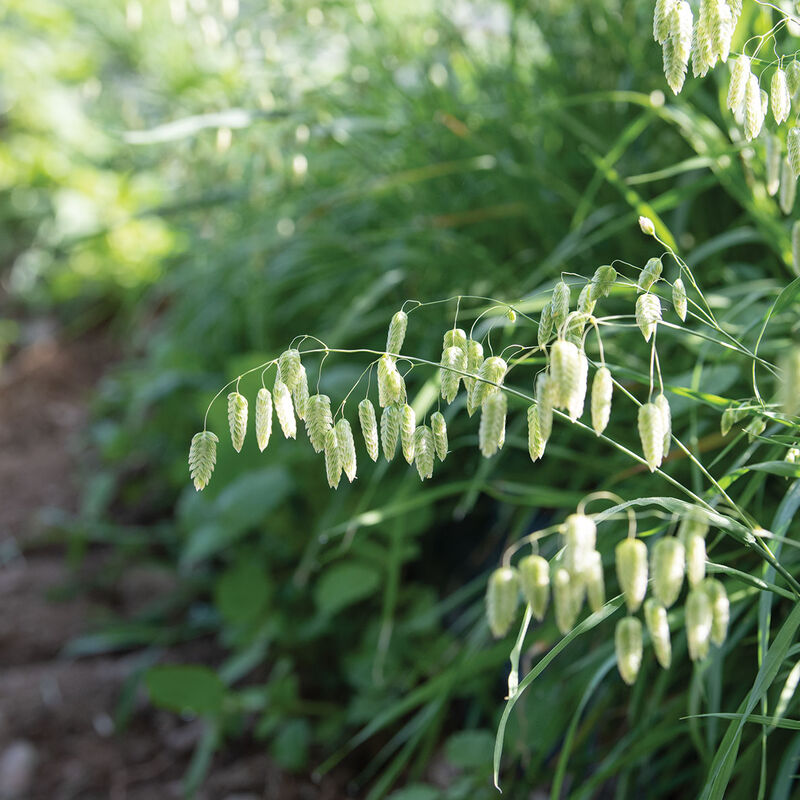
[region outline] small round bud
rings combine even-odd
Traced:
[[[653,221],[649,218],[645,216],[639,216],[638,220],[639,226],[643,234],[650,236],[655,236],[655,229]]]

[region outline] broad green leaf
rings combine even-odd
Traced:
[[[145,681],[152,701],[156,706],[182,713],[190,712],[199,715],[213,715],[221,712],[226,690],[224,685],[215,672],[208,668],[197,665],[162,665],[153,667],[146,672]]]
[[[333,615],[345,608],[375,593],[381,583],[381,576],[378,570],[369,564],[354,562],[336,564],[326,569],[318,579],[314,592],[315,602],[320,611],[329,615]]]

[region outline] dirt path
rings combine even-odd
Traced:
[[[200,721],[188,721],[150,709],[144,697],[138,698],[132,720],[125,732],[115,733],[113,716],[123,683],[137,662],[137,654],[70,659],[61,655],[67,641],[88,630],[103,608],[104,598],[94,597],[91,591],[65,592],[65,587],[88,586],[107,556],[102,550],[90,551],[77,572],[68,568],[63,552],[40,538],[54,510],[71,515],[78,509],[77,476],[82,457],[81,436],[87,422],[87,404],[95,385],[114,362],[114,349],[103,335],[66,343],[45,326],[0,369],[0,551],[0,741],[0,800],[157,800],[183,797],[181,780],[202,730]],[[281,774],[257,748],[243,751],[219,753],[197,800],[301,800],[333,800],[341,796],[333,785],[319,786]],[[123,607],[114,607],[117,614],[140,603],[163,577],[132,570],[121,593]]]

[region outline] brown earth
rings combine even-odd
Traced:
[[[70,639],[91,630],[92,622],[110,611],[124,616],[173,586],[168,574],[144,567],[130,569],[112,595],[92,590],[111,554],[101,548],[90,549],[76,568],[69,567],[63,547],[47,536],[48,520],[76,513],[79,494],[77,478],[86,453],[83,437],[92,390],[115,360],[115,349],[106,335],[96,333],[73,342],[62,339],[51,325],[37,324],[27,329],[26,342],[0,369],[0,609],[0,796],[0,800],[155,800],[183,797],[182,780],[204,723],[153,710],[140,691],[128,726],[116,732],[113,719],[126,678],[140,665],[139,653],[70,658],[62,654]],[[319,784],[282,773],[254,744],[217,753],[197,800],[334,800],[343,796],[333,780]],[[173,661],[198,655],[196,642],[168,654]]]

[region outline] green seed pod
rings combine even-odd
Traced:
[[[537,334],[537,340],[539,347],[544,348],[552,337],[553,329],[553,315],[552,304],[550,301],[543,309],[540,319]]]
[[[562,280],[555,285],[551,299],[551,310],[554,328],[556,332],[560,329],[569,314],[570,298],[570,290],[568,285]]]
[[[584,574],[584,578],[589,606],[594,613],[600,610],[605,604],[605,590],[603,566],[601,557],[599,552],[595,550],[590,553],[587,559],[587,566]]]
[[[191,442],[188,460],[190,475],[196,491],[202,491],[209,483],[216,461],[216,445],[218,441],[218,437],[210,431],[205,430],[194,435]]]
[[[531,460],[535,461],[541,458],[544,452],[546,444],[546,440],[541,434],[537,404],[531,404],[527,411],[528,439],[528,450]]]
[[[640,292],[648,292],[652,286],[661,276],[663,265],[660,258],[650,258],[640,274],[637,285]]]
[[[319,453],[323,451],[325,446],[325,439],[327,432],[333,425],[330,402],[330,398],[322,393],[310,396],[306,404],[306,417],[305,422],[308,437],[315,452]]]
[[[766,420],[759,415],[753,417],[750,423],[746,426],[745,430],[748,435],[748,442],[753,442],[763,433],[766,428]]]
[[[684,546],[679,539],[672,537],[665,537],[656,542],[651,553],[652,594],[664,607],[668,608],[672,606],[679,596],[683,583],[686,566],[686,555]]]
[[[267,446],[271,435],[273,410],[272,397],[268,389],[262,387],[257,394],[256,405],[255,423],[257,443],[260,451],[263,452]]]
[[[561,527],[561,532],[564,539],[565,547],[562,558],[562,565],[570,574],[573,579],[582,580],[587,568],[589,560],[596,547],[596,527],[594,521],[589,517],[583,514],[571,514],[565,521]]]
[[[486,600],[487,617],[490,629],[495,638],[500,638],[506,635],[515,619],[519,600],[519,581],[516,571],[512,568],[498,568],[490,576],[487,589]]]
[[[471,402],[475,408],[481,407],[484,400],[487,396],[498,391],[498,386],[502,385],[507,369],[507,364],[501,357],[491,356],[481,364],[471,397]]]
[[[734,423],[740,419],[739,411],[737,407],[733,406],[728,406],[723,412],[721,416],[720,425],[721,434],[725,437],[729,433]]]
[[[662,461],[664,438],[664,422],[662,410],[654,403],[648,403],[640,406],[638,413],[638,428],[643,450],[644,457],[651,472],[658,468]]]
[[[372,403],[368,398],[364,398],[358,405],[359,420],[367,452],[373,462],[377,461],[379,454],[379,441],[377,424],[375,411]]]
[[[686,557],[686,571],[687,577],[690,587],[695,587],[702,581],[705,576],[706,562],[706,554],[705,539],[698,533],[691,532],[683,535],[682,540],[684,545]]]
[[[433,437],[435,452],[440,461],[444,461],[448,451],[448,438],[446,422],[444,416],[438,411],[431,414],[431,428]]]
[[[745,93],[744,112],[744,129],[746,141],[749,141],[757,137],[761,130],[764,119],[761,92],[757,75],[750,74],[747,80]]]
[[[629,612],[633,613],[640,607],[646,592],[648,577],[648,553],[646,544],[642,540],[631,538],[625,538],[617,546],[615,552],[616,568],[619,584],[624,595]]]
[[[406,404],[401,407],[400,414],[400,438],[403,456],[409,465],[413,463],[414,459],[414,434],[416,427],[416,416],[412,407]]]
[[[416,428],[414,434],[414,460],[420,479],[423,480],[432,478],[435,456],[435,446],[432,430],[427,426],[423,425]]]
[[[800,175],[800,127],[796,126],[789,130],[787,137],[787,154],[792,173],[795,179]]]
[[[673,283],[672,292],[672,301],[675,312],[681,321],[685,321],[688,309],[686,291],[682,280],[679,278]]]
[[[742,106],[745,100],[745,94],[748,82],[751,75],[751,63],[749,57],[743,55],[736,58],[733,63],[727,99],[727,108],[735,112]]]
[[[441,395],[448,403],[452,403],[457,395],[460,383],[462,377],[460,373],[466,371],[467,359],[465,350],[457,346],[452,346],[445,349],[442,355],[440,375],[441,383]]]
[[[671,35],[670,14],[675,4],[675,0],[656,0],[654,12],[653,31],[654,40],[662,45]]]
[[[507,403],[505,395],[501,392],[497,392],[485,398],[482,404],[482,410],[479,429],[479,445],[482,455],[487,458],[495,454],[501,446],[501,439],[504,435]]]
[[[248,405],[246,397],[235,391],[228,394],[228,418],[231,437],[233,447],[237,452],[241,451],[245,437],[247,428],[248,410]]]
[[[769,196],[775,196],[778,192],[780,185],[780,173],[782,153],[782,146],[779,138],[773,134],[769,133],[766,138],[765,148],[766,150],[765,159],[766,189]]]
[[[400,434],[400,425],[401,413],[400,406],[393,404],[385,408],[382,413],[380,426],[381,434],[381,443],[384,457],[387,462],[392,460],[395,454]]]
[[[596,270],[591,281],[591,298],[596,301],[602,297],[607,297],[617,278],[617,272],[611,265],[603,265]]]
[[[702,660],[708,655],[710,638],[713,621],[713,610],[711,601],[706,591],[698,586],[689,592],[686,602],[685,619],[689,654],[692,661]]]
[[[792,447],[788,449],[786,454],[784,458],[784,461],[791,464],[800,464],[800,448],[796,447]]]
[[[613,380],[610,372],[607,367],[603,366],[596,371],[592,384],[591,407],[592,427],[598,436],[604,431],[607,426],[610,417],[613,389]]]
[[[467,362],[466,371],[472,375],[477,375],[484,360],[483,349],[482,344],[470,338],[467,342]],[[473,378],[465,378],[464,383],[467,394],[467,409],[470,417],[478,407],[471,407],[471,398],[476,380]]]
[[[643,335],[646,342],[649,341],[656,329],[657,323],[661,321],[662,317],[660,300],[657,296],[651,293],[640,295],[636,302],[635,317],[636,321]]]
[[[699,16],[693,30],[692,55],[692,67],[694,77],[702,77],[706,75],[709,69],[713,67],[716,62],[716,57],[713,52],[710,35],[708,15],[705,5],[701,5]]]
[[[707,594],[711,604],[712,612],[712,620],[710,638],[712,642],[718,646],[722,645],[726,639],[730,617],[730,603],[724,586],[719,580],[712,578],[705,578],[698,587]]]
[[[296,349],[292,348],[285,351],[279,356],[278,362],[278,366],[280,377],[284,384],[292,391],[300,379],[300,370],[302,366],[300,352]]]
[[[624,682],[628,685],[632,685],[636,680],[641,666],[643,651],[643,638],[641,622],[637,618],[629,616],[618,620],[615,631],[615,647],[619,672]]]
[[[568,317],[563,328],[563,338],[581,348],[583,340],[583,335],[588,318],[587,315],[576,312],[571,312]]]
[[[651,597],[644,602],[644,615],[647,628],[649,632],[654,651],[657,659],[662,668],[669,669],[671,662],[671,645],[669,625],[665,607]]]
[[[526,602],[530,605],[533,616],[540,621],[544,618],[549,601],[550,581],[550,565],[546,559],[538,555],[529,555],[519,561],[518,570],[521,590]]]
[[[516,322],[517,316],[515,310],[510,307],[506,310],[506,317],[512,324]]]
[[[791,234],[792,244],[792,262],[793,270],[796,276],[800,276],[800,220],[798,220],[793,223]]]
[[[292,390],[292,394],[296,415],[301,420],[305,420],[305,411],[309,396],[307,373],[304,367],[301,364],[296,385]]]
[[[404,382],[392,357],[385,354],[379,359],[377,371],[379,399],[379,404],[382,408],[395,403],[405,403],[406,397]]]
[[[640,215],[638,219],[638,223],[641,231],[644,235],[651,236],[655,236],[655,229],[653,221],[648,217]]]
[[[723,64],[728,60],[733,32],[733,16],[726,0],[713,0],[708,5],[710,12],[710,28],[713,51]]]
[[[788,416],[796,416],[800,410],[800,347],[792,346],[785,351],[780,362],[781,371],[780,380],[780,399],[783,412]]]
[[[463,350],[466,357],[467,351],[467,337],[465,331],[459,328],[454,328],[445,332],[443,339],[443,351],[450,347],[458,347]]]
[[[537,412],[540,434],[545,442],[549,439],[552,431],[553,415],[553,411],[557,390],[554,382],[549,374],[545,373],[541,373],[538,377],[536,387]]]
[[[557,567],[553,572],[551,578],[556,625],[563,636],[573,628],[580,610],[576,600],[576,593],[572,578],[567,570],[562,567]]]
[[[683,541],[689,534],[696,534],[705,539],[709,529],[708,515],[699,507],[693,506],[682,518],[678,532],[678,536]]]
[[[591,283],[587,283],[582,289],[578,299],[577,308],[578,312],[585,315],[591,315],[593,312],[596,304],[596,300],[592,299],[592,287]]]
[[[551,345],[550,374],[556,394],[556,408],[567,408],[572,394],[577,389],[579,384],[580,359],[578,347],[571,342],[560,340]]]
[[[386,353],[395,355],[400,353],[406,334],[408,318],[406,313],[401,310],[394,314],[391,320],[387,336]]]
[[[776,123],[779,125],[788,118],[791,110],[791,98],[789,92],[786,73],[781,69],[776,69],[771,79],[770,98],[772,112]]]
[[[796,195],[796,177],[787,157],[782,160],[781,171],[779,201],[780,207],[783,213],[787,215],[791,213],[794,207]]]
[[[357,459],[354,439],[350,422],[343,418],[338,420],[335,426],[338,447],[342,468],[351,484],[355,478],[357,471]]]
[[[291,394],[289,389],[279,376],[276,377],[272,393],[274,410],[285,439],[296,439],[296,421],[293,407]]]
[[[794,96],[800,89],[800,63],[794,60],[788,64],[786,71],[788,88],[791,95]]]
[[[327,480],[330,488],[337,489],[341,477],[342,469],[342,462],[336,429],[330,427],[325,434],[325,445],[324,450],[326,473]]]
[[[588,360],[583,350],[579,348],[578,355],[578,363],[577,382],[572,392],[569,397],[567,407],[568,415],[573,422],[582,416],[584,408],[588,377]]]
[[[655,404],[661,411],[663,420],[663,437],[662,460],[667,459],[671,445],[671,410],[668,400],[662,393],[656,397]]]

